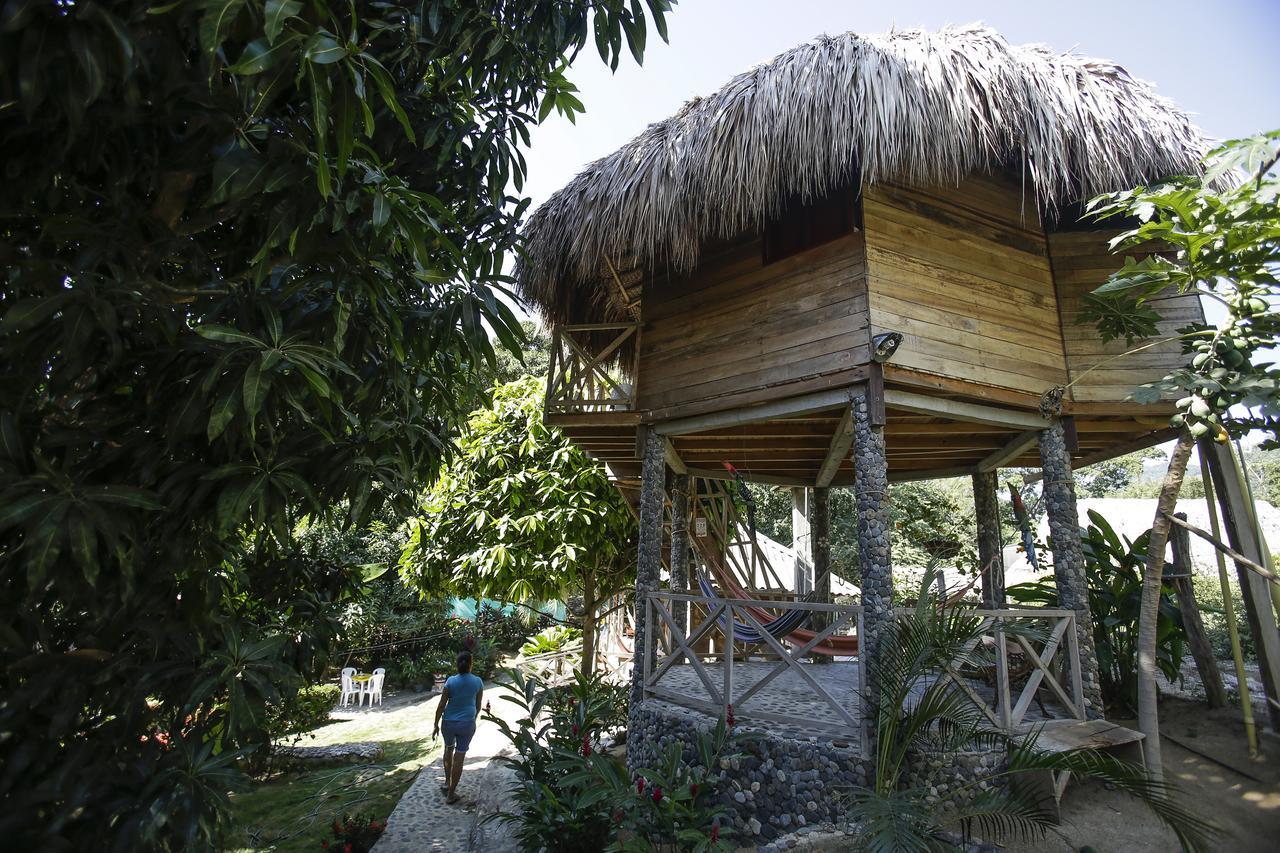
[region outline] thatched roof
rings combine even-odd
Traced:
[[[604,258],[619,266],[684,273],[694,268],[702,245],[760,226],[788,196],[817,196],[861,173],[862,180],[952,185],[971,173],[1006,168],[1024,176],[1028,190],[1044,210],[1171,175],[1194,171],[1205,148],[1203,137],[1184,112],[1113,62],[1053,52],[1041,45],[1011,46],[995,31],[975,25],[933,32],[911,31],[818,38],[740,75],[711,96],[690,101],[674,116],[652,125],[618,151],[592,163],[535,211],[526,224],[527,256],[516,271],[521,291],[551,321],[624,318],[609,302]]]

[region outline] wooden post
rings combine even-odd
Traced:
[[[643,697],[644,673],[651,651],[645,616],[645,602],[648,593],[657,589],[659,581],[663,532],[663,512],[666,468],[664,438],[652,429],[645,430],[640,503],[635,607],[637,616],[635,632],[634,659],[630,700],[632,709],[638,706]]]
[[[802,487],[793,487],[791,491],[793,503],[792,514],[792,547],[795,555],[794,572],[794,591],[797,597],[807,594],[811,588],[810,573],[812,566],[811,506],[809,491]]]
[[[859,638],[859,665],[864,670],[865,694],[862,705],[864,713],[873,726],[868,734],[869,750],[868,757],[874,756],[877,740],[873,722],[877,719],[878,683],[876,664],[880,639],[894,619],[891,544],[890,499],[883,428],[873,424],[871,407],[866,396],[859,394],[852,401],[854,482],[857,502],[857,535],[862,575],[863,634]]]
[[[1220,672],[1205,630],[1194,592],[1193,581],[1193,570],[1190,551],[1190,532],[1185,528],[1175,525],[1169,533],[1172,547],[1173,582],[1188,641],[1202,683],[1206,692],[1207,705],[1212,709],[1226,706],[1226,695]],[[1186,520],[1186,513],[1177,513],[1176,517]]]
[[[1093,622],[1091,618],[1074,483],[1063,425],[1059,420],[1041,433],[1040,450],[1044,476],[1043,489],[1053,547],[1056,586],[1060,605],[1075,611],[1075,632],[1081,659],[1081,690],[1089,717],[1101,717],[1104,712],[1098,664],[1092,630]]]
[[[1280,639],[1267,580],[1237,563],[1237,573],[1246,613],[1254,641],[1261,676],[1266,693],[1270,725],[1273,731],[1280,731]],[[1247,497],[1237,474],[1230,446],[1206,440],[1202,445],[1203,458],[1207,463],[1218,499],[1228,543],[1245,557],[1259,564],[1263,563],[1263,552],[1246,503]],[[1247,685],[1240,684],[1242,701],[1246,701]]]
[[[979,566],[983,572],[981,586],[983,607],[989,610],[1005,606],[1005,590],[998,496],[998,478],[996,470],[977,472],[972,475],[972,480],[976,519]]]
[[[830,564],[830,529],[829,490],[823,486],[812,489],[809,516],[812,546],[815,601],[827,604],[832,604]],[[830,620],[829,613],[815,612],[812,618],[812,629],[819,632],[826,627]],[[829,655],[815,654],[812,658],[814,662],[830,663],[832,659]]]
[[[688,514],[690,483],[690,476],[673,473],[671,488],[671,538],[669,558],[669,566],[672,592],[685,593],[690,589],[689,564],[689,544]],[[688,605],[683,602],[673,602],[673,615],[678,626],[687,635],[689,630],[688,619]]]

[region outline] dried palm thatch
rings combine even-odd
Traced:
[[[605,257],[619,265],[686,273],[695,268],[702,245],[756,228],[778,211],[786,196],[812,198],[860,176],[863,181],[891,180],[920,185],[953,185],[969,174],[1006,168],[1022,175],[1028,192],[1044,210],[1167,176],[1195,171],[1206,144],[1200,132],[1175,105],[1110,61],[1054,53],[1043,46],[1012,46],[990,28],[972,25],[933,32],[915,30],[868,36],[851,33],[816,39],[738,76],[713,95],[688,102],[676,115],[654,124],[613,154],[592,163],[532,214],[525,228],[527,255],[516,272],[523,294],[552,322],[625,319],[611,295]]]

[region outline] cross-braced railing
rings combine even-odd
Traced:
[[[697,596],[657,590],[645,596],[645,636],[651,638],[643,663],[644,694],[718,716],[727,715],[731,706],[738,719],[799,726],[813,733],[859,740],[865,747],[868,723],[862,712],[866,670],[861,659],[843,702],[832,693],[831,679],[813,676],[830,668],[812,668],[804,660],[833,636],[853,628],[862,636],[862,607],[802,601],[773,601]],[[974,643],[982,643],[991,654],[967,654],[929,678],[954,683],[996,727],[1009,732],[1049,719],[1086,719],[1079,652],[1074,626],[1075,614],[1068,609],[1020,609],[967,611],[981,619],[980,632]],[[764,611],[809,611],[831,619],[806,642],[773,636],[760,617]],[[798,710],[787,715],[762,706],[759,701],[776,678],[792,673],[803,686],[804,696],[797,696],[793,680],[786,701]],[[758,633],[749,678],[735,685],[743,655],[729,641],[735,625]],[[691,622],[687,628],[674,616],[674,602],[690,605]],[[1040,698],[1046,689],[1062,710],[1046,708]],[[1034,702],[1041,708],[1041,718],[1028,721],[1028,713]],[[705,650],[710,639],[718,641],[718,655]]]
[[[1047,687],[1070,719],[1086,720],[1078,642],[1074,627],[1075,613],[1065,609],[1022,608],[1014,609],[970,611],[982,618],[982,641],[994,644],[991,667],[961,669],[954,665],[946,667],[942,677],[955,683],[995,726],[1012,732],[1023,726],[1033,701],[1045,709],[1040,699],[1040,690]],[[984,683],[991,691],[990,699],[985,695]]]
[[[776,723],[797,724],[796,714],[782,714],[759,706],[767,687],[785,672],[795,674],[817,700],[829,719],[805,719],[804,726],[810,730],[862,741],[866,733],[858,709],[840,701],[808,671],[802,660],[836,633],[862,627],[862,607],[800,601],[763,601],[697,596],[666,592],[651,592],[646,598],[646,636],[656,638],[644,660],[644,693],[718,715],[728,715],[731,707],[735,718]],[[770,655],[773,667],[744,689],[735,688],[733,645],[727,642],[735,622],[759,633],[761,652]],[[806,642],[789,647],[767,630],[759,617],[762,608],[829,614],[830,621]],[[674,667],[683,663],[689,665],[704,693],[692,694],[686,689],[673,689],[662,682]],[[695,647],[715,634],[721,638],[720,669],[714,676],[706,663]],[[702,612],[692,617],[700,621],[686,631],[673,614],[674,601],[698,605]],[[864,693],[860,666],[856,695]]]
[[[545,408],[549,412],[570,413],[636,410],[636,400],[634,378],[637,374],[639,351],[639,323],[623,324],[590,324],[557,326],[553,332]],[[629,342],[633,351],[632,382],[625,381],[611,365],[618,359],[618,350]]]

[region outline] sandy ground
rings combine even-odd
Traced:
[[[1280,738],[1264,734],[1265,761],[1250,761],[1237,709],[1229,708],[1209,712],[1202,703],[1164,697],[1160,709],[1163,737],[1163,761],[1167,780],[1176,784],[1194,811],[1216,823],[1224,831],[1211,849],[1239,853],[1274,853],[1280,849]],[[1006,849],[1015,853],[1074,853],[1090,847],[1099,853],[1114,851],[1178,851],[1175,838],[1146,808],[1119,791],[1109,790],[1099,783],[1071,784],[1063,800],[1062,836],[1007,845]]]

